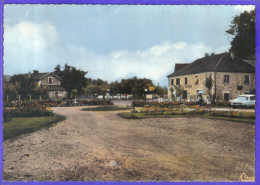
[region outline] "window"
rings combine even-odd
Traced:
[[[53,83],[53,78],[51,77],[48,78],[48,83],[51,84]]]
[[[187,91],[185,90],[183,90],[183,99],[187,99]]]
[[[176,85],[180,85],[180,78],[176,78]]]
[[[195,85],[198,85],[199,83],[198,76],[195,76]]]
[[[230,99],[230,93],[224,93],[224,101],[229,101]]]
[[[186,76],[185,78],[185,85],[189,84],[188,83],[188,80]]]
[[[249,75],[245,75],[244,78],[244,84],[250,84],[250,76]]]
[[[224,75],[224,83],[227,84],[230,82],[229,75]]]
[[[171,79],[171,85],[174,85],[174,79]]]

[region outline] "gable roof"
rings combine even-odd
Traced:
[[[205,58],[198,59],[188,65],[173,73],[167,76],[169,77],[173,77],[183,75],[194,74],[198,73],[214,71],[219,72],[232,72],[251,73],[255,73],[255,67],[249,64],[243,60],[237,57],[233,59],[232,59],[230,54],[226,53],[221,53],[223,54],[217,54],[209,56],[203,57]]]
[[[52,72],[47,72],[49,73],[34,73],[30,74],[34,80],[40,80],[45,77],[51,74],[58,78],[59,80],[63,80],[62,79]]]
[[[175,72],[188,65],[190,64],[184,63],[177,63],[175,64],[175,68],[174,72]]]

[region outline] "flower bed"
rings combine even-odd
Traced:
[[[210,111],[209,114],[211,116],[225,117],[238,118],[251,119],[255,119],[255,113],[253,112],[246,112],[230,111]]]
[[[17,117],[28,117],[47,116],[52,116],[53,114],[52,110],[48,107],[45,105],[41,105],[41,103],[37,101],[33,101],[35,102],[20,102],[12,104],[12,107],[5,107],[4,110],[4,121],[8,121],[12,118]]]

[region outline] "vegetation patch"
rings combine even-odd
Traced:
[[[81,110],[86,111],[112,111],[125,110],[129,110],[132,108],[128,107],[124,107],[112,106],[97,106],[99,107],[88,108],[84,108]]]
[[[56,123],[60,121],[65,120],[65,118],[64,116],[56,115],[54,116],[34,117],[27,117],[13,118],[9,121],[8,122],[4,122],[4,126],[3,132],[4,140],[17,137],[23,134],[34,132],[43,128],[48,128]]]
[[[252,116],[241,117],[229,116],[224,116],[212,114],[207,112],[197,111],[176,111],[174,112],[169,112],[151,113],[133,113],[129,112],[119,113],[117,115],[125,119],[135,119],[154,118],[161,118],[180,117],[204,117],[208,118],[224,120],[231,121],[249,123],[254,124],[255,122],[255,118]],[[230,114],[233,112],[229,113]]]

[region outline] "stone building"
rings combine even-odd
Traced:
[[[29,74],[36,82],[38,86],[43,86],[48,87],[48,94],[49,98],[54,99],[60,99],[65,98],[67,97],[67,93],[66,89],[65,89],[61,86],[61,82],[63,80],[55,74],[51,72],[47,73],[39,73],[38,71],[34,70],[35,71],[31,74]]]
[[[251,94],[255,92],[255,64],[251,61],[249,62],[241,59],[229,53],[224,53],[220,54],[205,55],[205,58],[198,59],[193,62],[189,64],[175,64],[175,70],[172,74],[168,75],[168,81],[169,85],[168,92],[168,96],[172,100],[194,102],[192,101],[197,101],[199,93],[205,98],[209,96],[210,93],[212,99],[219,101],[228,101],[235,98],[241,94]],[[212,80],[212,87],[209,91],[205,84],[207,78]],[[240,85],[240,91],[239,88]]]

